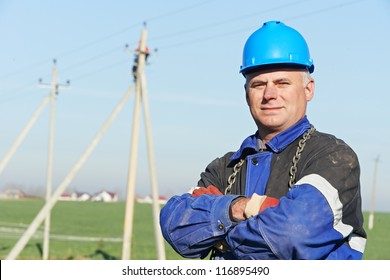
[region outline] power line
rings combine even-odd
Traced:
[[[236,17],[231,18],[221,21],[216,22],[193,28],[184,30],[177,32],[165,35],[160,35],[162,36],[155,37],[149,41],[155,40],[164,39],[194,32],[218,26],[225,24],[234,22],[249,18],[250,17],[255,17],[253,16],[259,17],[260,14],[268,13],[274,11],[275,11],[305,2],[309,1],[311,0],[302,0],[294,2],[287,4],[281,5],[276,7],[268,8],[270,9],[258,11]]]
[[[24,90],[32,86],[32,85],[36,85],[36,81],[32,81],[20,86],[19,86],[16,88],[10,90],[0,96],[1,98],[1,103],[9,102],[10,101],[14,100],[20,96],[22,92],[22,90]],[[5,97],[5,99],[2,98]]]
[[[165,39],[180,36],[180,35],[207,29],[240,20],[281,9],[308,1],[309,0],[302,0],[287,4],[256,12],[205,25],[181,31],[152,38],[149,41]],[[159,47],[159,49],[166,49],[193,44],[220,38],[247,31],[254,26],[248,26],[236,30],[202,37],[181,42],[174,43]],[[285,18],[281,20],[290,21],[326,12],[352,5],[367,0],[355,0],[345,3],[337,4],[332,6],[315,10],[298,15]],[[113,33],[94,41],[74,49],[61,54],[60,57],[64,57],[107,40],[122,33],[127,32],[137,26],[138,24]],[[85,60],[68,67],[63,70],[65,72],[94,61],[100,59],[113,53],[120,49],[117,47],[110,50],[93,56]],[[160,19],[192,9],[196,8],[212,1],[206,1],[182,8],[157,16],[148,19],[148,21],[152,21]],[[36,63],[30,66],[25,67],[17,71],[11,72],[0,77],[0,79],[18,74],[19,72],[28,70],[42,65],[48,61],[46,59],[44,62]],[[83,77],[92,75],[93,73],[97,73],[113,67],[122,63],[118,62],[98,70],[81,76]],[[32,81],[30,83],[7,92],[8,95],[22,90],[31,85]]]
[[[157,37],[157,39],[163,39],[187,33],[198,31],[209,28],[213,26],[221,25],[225,23],[229,23],[233,21],[240,20],[254,15],[259,16],[260,13],[264,13],[274,11],[288,6],[286,5],[276,7],[260,12],[248,14],[244,16],[237,17],[229,20],[226,20],[212,24],[206,25],[200,27],[182,31],[175,33],[170,34],[163,36]],[[160,47],[158,48],[161,49],[174,48],[180,46],[196,43],[198,43],[227,36],[243,32],[250,30],[251,26],[246,26],[245,28],[241,28],[234,31],[227,32],[219,34],[209,35],[206,37],[202,37],[183,42],[177,43],[172,44]],[[315,10],[302,14],[285,18],[280,20],[286,21],[290,21],[303,18],[309,16],[322,13],[341,8],[358,3],[359,2],[366,1],[368,0],[355,0],[350,2],[341,4],[337,4],[330,7]],[[301,1],[298,1],[290,4],[296,4],[308,1],[309,0],[305,0]],[[153,39],[149,40],[153,42]]]
[[[292,16],[284,19],[287,20],[293,20],[298,19],[316,14],[322,13],[330,11],[348,6],[353,5],[359,2],[368,1],[366,0],[355,0],[353,1],[349,1],[351,2],[337,4],[333,6],[321,9],[316,10],[301,14],[302,15]]]
[[[189,7],[180,8],[180,9],[157,16],[147,19],[146,22],[150,22],[159,19],[171,16],[172,15],[186,11],[191,10],[193,9],[215,1],[216,0],[206,0],[208,1],[203,1],[203,2],[188,6]]]
[[[62,69],[62,72],[65,72],[89,63],[90,62],[95,61],[118,51],[120,49],[117,47],[108,51],[102,52],[98,54],[84,60],[75,64]]]
[[[127,65],[129,62],[127,58],[124,62],[124,60],[121,60],[112,64],[108,65],[90,72],[88,72],[84,74],[78,76],[72,79],[72,81],[77,80],[77,81],[85,78],[94,74],[103,72],[109,69],[111,69],[115,67],[126,63]]]
[[[1,103],[3,103],[11,101],[17,99],[21,97],[25,89],[26,89],[37,83],[34,81],[26,84],[22,86],[16,88],[9,91],[4,95],[0,95],[1,101]],[[129,62],[127,58],[126,59],[122,59],[118,61],[102,67],[98,69],[94,69],[93,71],[87,72],[71,79],[74,81],[78,81],[90,76],[94,75],[94,74],[103,72],[109,69],[111,69],[117,66],[130,63]],[[74,68],[65,68],[68,70]],[[27,95],[22,96],[27,98]],[[86,63],[82,63],[80,64],[84,64]]]
[[[55,56],[58,58],[62,58],[70,55],[93,46],[124,33],[129,31],[137,27],[139,27],[139,23],[137,23],[125,28],[107,35],[101,38],[97,39],[93,41],[80,46],[68,51],[66,51]],[[182,8],[150,18],[145,21],[149,22],[168,17],[175,14],[190,10],[209,3],[216,0],[209,0]],[[0,80],[12,76],[16,75],[20,73],[43,65],[49,62],[49,59],[46,59],[22,68],[15,71],[10,72],[0,76]]]

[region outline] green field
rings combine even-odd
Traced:
[[[50,259],[93,259],[97,260],[106,259],[120,259],[122,252],[122,242],[125,202],[111,203],[81,202],[60,201],[53,207],[51,215],[51,226]],[[33,220],[44,204],[44,200],[0,200],[0,259],[4,259],[8,254],[28,225]],[[134,227],[132,247],[132,259],[141,260],[152,260],[157,258],[153,230],[152,209],[150,204],[136,204],[134,212]],[[381,259],[390,260],[390,213],[376,213],[374,230],[368,231],[368,240],[364,260]],[[42,225],[21,253],[18,259],[41,259],[43,226]],[[167,259],[183,259],[166,243],[165,250]]]

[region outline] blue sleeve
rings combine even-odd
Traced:
[[[174,249],[178,253],[184,257],[191,258],[201,258],[206,256],[215,244],[224,239],[228,231],[233,227],[234,223],[230,220],[229,209],[231,202],[238,196],[228,195],[223,196],[211,195],[205,195],[194,197],[189,194],[172,197],[162,209],[160,213],[160,224],[163,236]]]
[[[278,206],[268,208],[256,216],[240,223],[232,229],[226,237],[226,241],[238,259],[326,259],[329,254],[343,244],[345,239],[352,231],[352,227],[342,222],[342,205],[339,199],[337,190],[330,185],[325,179],[318,175],[311,175],[303,178],[286,196],[281,198]]]

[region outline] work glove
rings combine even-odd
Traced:
[[[244,211],[245,217],[248,218],[255,216],[260,212],[264,210],[269,207],[277,206],[279,203],[279,199],[271,197],[264,195],[261,196],[255,193],[254,193],[250,199],[247,203]]]
[[[222,195],[222,194],[217,187],[213,186],[214,185],[210,185],[206,188],[207,187],[199,187],[194,190],[193,189],[192,196],[200,196],[206,194]]]

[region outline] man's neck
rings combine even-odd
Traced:
[[[272,131],[266,131],[262,129],[261,131],[259,128],[258,132],[258,136],[259,134],[260,139],[264,146],[267,142],[268,142],[275,136],[280,132]]]

